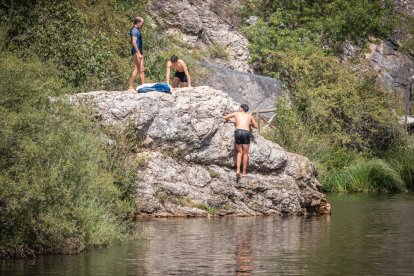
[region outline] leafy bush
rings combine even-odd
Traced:
[[[117,173],[109,161],[111,156],[103,149],[99,129],[90,119],[87,113],[81,112],[61,102],[51,102],[49,97],[67,92],[52,65],[46,67],[38,61],[28,62],[13,56],[2,55],[0,65],[0,180],[2,184],[0,191],[0,256],[14,255],[23,256],[40,252],[63,252],[68,253],[77,252],[87,246],[101,245],[124,237],[127,222],[134,214],[134,203],[122,193],[125,182],[116,183],[114,177]]]
[[[387,36],[397,21],[391,3],[387,1],[333,1],[329,2],[273,0],[252,0],[246,2],[244,8],[245,15],[256,15],[260,18],[254,25],[246,27],[242,30],[250,41],[251,63],[257,72],[284,81],[289,95],[277,100],[277,109],[274,123],[276,130],[268,135],[287,149],[304,154],[318,165],[321,182],[328,191],[382,190],[381,185],[388,190],[394,190],[383,183],[377,185],[377,181],[372,173],[383,167],[390,176],[389,166],[382,161],[371,161],[372,168],[365,167],[361,170],[370,171],[366,174],[370,179],[359,177],[366,182],[362,188],[362,183],[356,183],[356,189],[340,181],[351,178],[341,172],[346,168],[353,168],[351,173],[362,175],[354,163],[360,160],[368,160],[403,144],[402,133],[395,110],[399,108],[398,96],[376,85],[374,78],[367,74],[355,72],[350,64],[339,59],[336,54],[342,42],[349,41],[359,44],[366,42],[369,35],[380,37]],[[345,188],[333,188],[332,183],[338,183]],[[396,180],[391,182],[400,183]]]
[[[321,38],[325,45],[334,46],[345,40],[349,40],[355,43],[364,43],[368,36],[384,37],[391,33],[393,27],[397,24],[398,20],[397,14],[394,10],[394,2],[390,0],[363,0],[343,1],[339,0],[327,1],[316,1],[302,0],[298,1],[282,0],[251,0],[246,2],[243,9],[245,15],[256,15],[267,19],[268,31],[273,28],[279,35],[277,40],[273,40],[274,36],[267,37],[273,43],[280,44],[281,41],[288,40],[293,38],[298,39],[302,42],[310,39]],[[257,33],[259,36],[264,37],[261,33]]]
[[[345,68],[340,66],[333,60],[324,67],[322,64],[325,57],[321,56],[321,61],[314,56],[301,59],[300,53],[296,53],[297,59],[290,55],[280,58],[288,72],[293,83],[290,96],[293,106],[286,111],[281,102],[277,104],[276,125],[281,136],[288,128],[301,132],[294,139],[284,138],[291,142],[297,141],[300,136],[303,141],[303,133],[312,133],[306,136],[308,140],[310,136],[322,137],[331,144],[335,144],[348,149],[372,153],[389,149],[401,142],[401,128],[398,124],[398,119],[393,110],[398,108],[398,98],[393,94],[376,86],[370,78],[353,74]],[[288,124],[279,122],[283,116],[287,118],[284,120],[293,121]]]

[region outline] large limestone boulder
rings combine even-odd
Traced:
[[[315,179],[316,171],[307,158],[286,151],[278,145],[267,140],[255,133],[250,149],[249,176],[236,180],[234,155],[235,149],[233,138],[234,124],[225,122],[222,118],[223,114],[237,110],[239,105],[222,91],[206,87],[179,89],[171,94],[152,92],[144,94],[133,94],[123,91],[114,92],[100,91],[79,94],[68,97],[73,104],[92,104],[98,118],[102,124],[117,127],[121,130],[132,126],[143,146],[136,158],[145,157],[145,167],[138,170],[139,180],[136,186],[137,207],[141,216],[205,216],[210,214],[223,215],[300,214],[330,214],[330,207],[324,195],[318,190],[321,184]]]
[[[274,108],[277,97],[283,96],[284,91],[283,84],[281,81],[268,77],[232,70],[224,67],[209,63],[203,61],[202,66],[208,69],[208,73],[206,79],[201,82],[216,89],[224,91],[235,101],[241,103],[245,103],[249,105],[251,111],[257,110],[272,109]],[[268,120],[274,115],[273,111],[268,113],[262,113]]]

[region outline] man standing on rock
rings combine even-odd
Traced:
[[[228,121],[230,119],[234,117],[235,119],[236,129],[234,133],[236,148],[236,174],[238,178],[240,175],[240,166],[243,158],[243,172],[242,176],[247,176],[248,155],[250,140],[251,139],[250,126],[251,124],[254,128],[258,128],[258,125],[256,121],[253,116],[247,113],[249,107],[245,104],[241,104],[239,112],[235,112],[224,116],[224,120]]]
[[[141,17],[137,16],[134,20],[134,25],[130,31],[130,40],[132,47],[131,53],[133,58],[134,68],[130,80],[128,91],[132,92],[136,92],[134,88],[134,84],[137,75],[139,72],[141,85],[145,83],[144,68],[144,60],[142,46],[142,38],[141,29],[144,23],[144,21]]]
[[[167,63],[166,68],[166,83],[169,84],[170,80],[170,71],[171,67],[176,70],[173,81],[173,88],[182,87],[191,87],[191,80],[186,63],[182,60],[177,58],[177,56],[173,55]]]

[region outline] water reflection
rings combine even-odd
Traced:
[[[237,243],[237,262],[236,275],[239,276],[245,276],[250,275],[250,273],[254,268],[252,264],[252,251],[249,238],[245,239],[241,238]]]
[[[202,219],[163,219],[140,221],[138,231],[142,231],[143,226],[149,233],[150,238],[106,248],[93,249],[76,256],[46,256],[33,260],[12,260],[0,261],[0,275],[182,275],[375,275],[414,275],[414,211],[414,196],[410,195],[376,196],[354,196],[330,198],[333,208],[333,216],[307,218],[303,217],[257,217]]]

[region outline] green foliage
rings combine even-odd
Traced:
[[[406,190],[404,183],[397,171],[396,171],[388,164],[384,160],[376,159],[367,160],[363,159],[350,166],[345,168],[341,171],[331,174],[329,179],[325,182],[324,188],[329,191],[336,192],[400,192]]]
[[[390,164],[400,175],[409,190],[414,191],[414,142],[412,137],[410,142],[408,141],[407,145],[401,146],[395,149],[391,152],[384,154],[384,157]]]
[[[101,129],[90,121],[90,114],[86,111],[73,110],[69,105],[49,98],[82,90],[103,89],[126,89],[132,68],[129,39],[129,31],[132,26],[132,20],[138,10],[145,21],[143,32],[147,81],[160,81],[165,79],[165,63],[173,53],[186,61],[192,74],[193,84],[204,74],[194,62],[202,57],[195,51],[191,52],[178,38],[166,37],[161,26],[156,26],[146,14],[146,0],[134,1],[129,0],[65,1],[8,1],[0,3],[0,30],[1,50],[14,54],[2,54],[0,65],[0,163],[2,188],[0,192],[0,256],[9,255],[23,256],[40,252],[77,252],[87,246],[100,245],[125,237],[127,224],[132,221],[135,214],[135,201],[133,190],[139,168],[145,165],[146,156],[140,153],[141,141],[132,127],[122,134],[116,129],[107,128]]]
[[[301,0],[297,1],[283,0],[251,0],[246,2],[243,10],[246,15],[257,15],[267,19],[266,25],[267,25],[266,33],[256,33],[261,37],[266,36],[269,43],[276,43],[269,48],[275,49],[290,40],[296,40],[296,44],[309,40],[313,41],[317,38],[321,38],[325,44],[332,46],[343,41],[348,40],[358,43],[362,43],[371,35],[378,37],[383,37],[389,34],[398,21],[394,11],[394,2],[390,0],[385,1],[379,0],[360,0],[344,1],[340,0],[326,1],[321,1]],[[259,25],[259,29],[263,29],[263,25]],[[255,25],[252,29],[256,29]]]
[[[255,25],[243,28],[243,31],[250,41],[251,61],[257,72],[285,81],[289,95],[278,99],[276,104],[277,110],[274,122],[276,130],[268,132],[269,137],[289,150],[304,154],[317,164],[320,172],[320,179],[326,190],[333,191],[395,191],[403,189],[390,187],[376,179],[373,173],[382,167],[387,175],[392,175],[387,181],[398,187],[401,182],[386,162],[373,160],[368,166],[362,168],[358,160],[369,160],[404,144],[402,137],[402,130],[398,123],[398,115],[393,111],[399,109],[398,98],[391,92],[379,87],[371,76],[353,71],[350,65],[334,56],[339,46],[343,41],[349,40],[362,45],[370,35],[381,37],[387,35],[396,22],[393,16],[385,18],[392,9],[388,2],[380,1],[339,1],[322,2],[314,1],[253,0],[246,2],[244,9],[245,15],[259,15],[259,19]],[[340,182],[341,178],[354,181],[352,185],[346,185]],[[355,180],[350,174],[360,175]],[[341,173],[347,167],[348,173]]]
[[[306,129],[303,125],[296,109],[291,103],[287,95],[285,95],[277,99],[276,104],[276,109],[277,111],[275,115],[274,122],[275,126],[277,127],[277,131],[272,131],[271,138],[279,143],[283,147],[288,149],[292,151],[299,152],[299,148],[303,148],[304,144],[307,143],[307,138],[309,137],[306,133]]]
[[[212,207],[211,207],[206,204],[200,203],[202,204],[196,204],[195,207],[199,209],[201,209],[207,211],[210,215],[214,215],[216,212],[216,208]]]
[[[47,67],[38,61],[28,62],[10,55],[2,55],[0,65],[0,180],[2,184],[0,191],[0,255],[16,255],[23,256],[40,252],[62,252],[67,253],[78,252],[86,246],[101,245],[124,237],[127,222],[134,214],[134,205],[130,198],[126,197],[123,186],[115,177],[120,172],[109,163],[112,154],[103,149],[100,138],[100,129],[90,121],[89,113],[76,110],[64,103],[57,101],[51,102],[49,97],[59,95],[67,92],[52,65]]]
[[[52,4],[49,0],[24,2],[14,1],[1,4],[1,21],[5,28],[5,44],[6,48],[13,51],[21,57],[39,57],[41,61],[54,63],[57,67],[60,77],[77,90],[106,89],[126,89],[132,69],[131,47],[129,41],[129,31],[133,24],[132,20],[138,11],[145,21],[142,31],[146,77],[148,82],[158,82],[164,80],[165,74],[166,52],[173,52],[184,58],[191,64],[193,56],[187,53],[187,46],[180,45],[179,40],[162,35],[164,29],[155,25],[147,15],[146,8],[147,0],[136,1],[128,0],[119,1],[111,0],[85,1],[56,1]]]
[[[286,98],[281,100],[277,103],[276,126],[278,128],[276,140],[289,148],[301,141],[308,140],[310,136],[318,137],[333,144],[353,150],[371,153],[391,148],[400,142],[401,128],[398,124],[397,115],[392,111],[398,107],[397,98],[391,93],[378,87],[367,76],[357,76],[335,62],[326,64],[325,68],[322,64],[325,57],[321,57],[321,62],[317,62],[317,58],[302,59],[289,56],[281,58],[290,73],[290,77],[293,82],[291,98],[292,104],[288,103]],[[313,64],[317,64],[314,68]]]
[[[414,56],[414,17],[410,17],[406,16],[408,17],[403,18],[400,28],[399,27],[401,34],[400,33],[402,45],[399,50],[403,52],[404,53]]]

